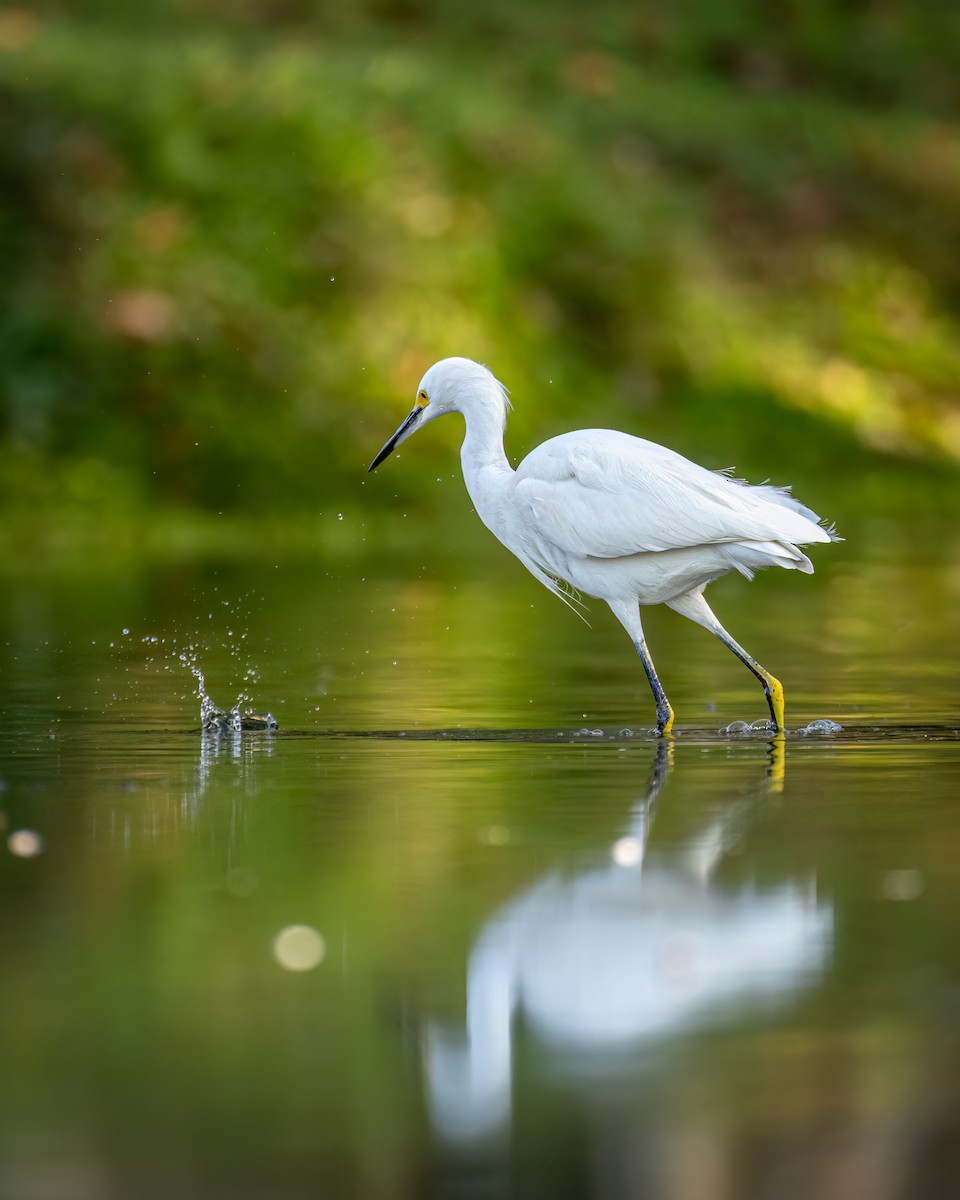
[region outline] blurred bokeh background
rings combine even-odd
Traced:
[[[385,487],[363,482],[367,461],[406,412],[423,369],[448,353],[485,360],[511,389],[516,407],[507,447],[515,459],[543,437],[580,425],[616,425],[670,444],[710,465],[788,483],[846,527],[865,514],[933,513],[956,493],[960,460],[960,130],[960,15],[949,7],[866,0],[858,3],[677,0],[674,4],[516,0],[366,0],[330,5],[307,0],[45,1],[0,9],[0,545],[7,560],[148,543],[336,539],[336,525],[315,522],[330,506],[365,510],[369,532],[389,509],[436,511],[436,476],[454,471],[454,431],[417,441]]]

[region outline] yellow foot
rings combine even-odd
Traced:
[[[667,701],[662,708],[658,708],[657,717],[657,734],[662,737],[671,735],[672,728],[674,723],[674,711]]]
[[[776,733],[784,733],[784,691],[781,683],[774,676],[766,676],[764,688]]]

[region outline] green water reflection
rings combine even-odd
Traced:
[[[468,564],[252,564],[143,569],[123,576],[11,577],[2,591],[0,801],[6,836],[33,832],[0,855],[4,1087],[0,1093],[0,1194],[14,1196],[568,1196],[955,1195],[960,1103],[960,769],[956,547],[882,538],[849,549],[810,580],[725,581],[713,591],[718,613],[787,686],[789,729],[828,716],[846,727],[836,738],[732,739],[715,735],[720,725],[764,715],[754,682],[710,637],[667,613],[646,622],[682,731],[670,755],[649,738],[650,706],[624,635],[598,611],[592,631],[491,554],[479,579]],[[215,697],[229,702],[242,687],[281,720],[279,737],[201,738],[192,680],[176,655],[194,644]],[[287,970],[275,939],[296,924],[319,933],[320,960],[311,970]],[[503,730],[514,737],[458,740],[468,730]]]

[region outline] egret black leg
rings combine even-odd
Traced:
[[[768,672],[750,655],[720,626],[712,631],[748,668],[762,684],[776,733],[784,733],[784,693],[782,685],[773,675]]]
[[[656,703],[657,721],[657,733],[661,736],[670,735],[674,721],[674,713],[658,677],[644,639],[640,638],[635,644],[643,666]]]
[[[667,601],[668,606],[709,630],[743,662],[762,684],[776,733],[784,733],[784,694],[782,684],[766,670],[733,639],[716,618],[699,589]]]

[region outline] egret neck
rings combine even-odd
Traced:
[[[506,420],[506,401],[499,387],[493,382],[485,386],[481,383],[460,395],[458,405],[464,417],[466,429],[461,449],[461,463],[467,491],[480,518],[498,537],[503,526],[503,508],[506,489],[514,474],[504,451],[503,437]]]

